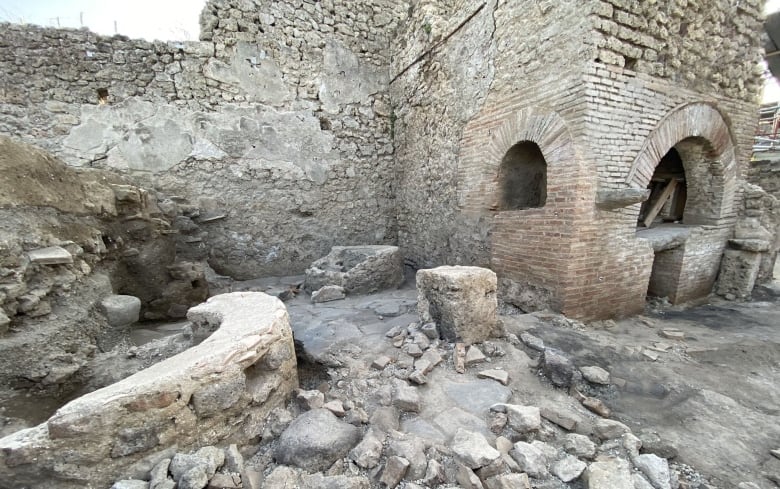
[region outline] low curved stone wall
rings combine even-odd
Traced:
[[[115,479],[141,474],[173,451],[224,443],[245,444],[258,441],[266,417],[271,410],[283,404],[297,385],[296,361],[293,340],[286,309],[280,300],[262,293],[245,292],[220,295],[189,310],[188,317],[198,330],[215,331],[201,344],[114,384],[76,399],[59,409],[47,422],[0,439],[0,488],[21,487],[96,488],[109,487]]]

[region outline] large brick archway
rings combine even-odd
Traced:
[[[637,237],[652,243],[655,251],[648,279],[648,294],[668,297],[674,303],[684,302],[708,295],[711,291],[717,275],[722,254],[734,220],[734,204],[737,187],[737,165],[734,141],[727,122],[716,108],[706,103],[693,103],[676,108],[660,121],[644,143],[626,178],[626,183],[635,188],[647,188],[663,156],[673,148],[681,155],[688,195],[684,217],[679,224],[665,225],[661,232],[680,233],[675,246],[659,245],[657,230],[637,228]],[[632,206],[626,217],[626,226],[635,227],[640,206]]]
[[[698,197],[708,200],[707,211],[697,218],[700,223],[716,225],[733,218],[735,194],[737,187],[737,164],[735,147],[728,123],[716,108],[706,103],[693,103],[676,108],[660,121],[644,143],[625,180],[632,188],[645,189],[652,178],[655,169],[664,155],[683,140],[704,140],[709,154],[707,166],[698,168],[687,166],[686,172],[695,189],[698,184],[701,191],[709,194]],[[711,183],[705,186],[696,180],[711,179]]]

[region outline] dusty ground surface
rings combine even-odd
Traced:
[[[780,461],[768,453],[780,444],[780,289],[764,292],[765,301],[746,303],[715,302],[688,309],[655,310],[646,315],[611,323],[591,324],[582,329],[555,328],[545,324],[531,330],[551,345],[569,353],[577,365],[596,364],[606,369],[624,385],[605,388],[598,393],[615,412],[614,417],[630,426],[636,432],[650,428],[678,450],[677,460],[693,466],[719,487],[736,487],[739,482],[750,481],[768,488],[780,481]],[[686,339],[679,341],[662,338],[662,331],[671,329],[682,331]]]
[[[689,308],[669,306],[662,301],[649,302],[646,314],[628,319],[584,324],[553,314],[502,314],[505,332],[530,332],[568,355],[578,367],[597,365],[612,373],[612,385],[603,387],[592,385],[587,394],[602,399],[613,411],[612,418],[624,422],[636,433],[657,434],[660,439],[653,449],[672,461],[684,480],[689,474],[688,487],[734,487],[746,481],[768,489],[780,484],[780,461],[769,453],[780,445],[780,288],[777,284],[757,290],[753,303],[716,301]],[[373,360],[382,355],[390,356],[397,367],[403,368],[408,357],[384,335],[390,329],[417,321],[413,280],[399,290],[314,305],[304,293],[287,303],[296,337],[309,360],[328,367],[327,373],[309,365],[310,375],[303,375],[304,387],[333,389],[327,396],[365,399],[364,407],[369,413],[381,405],[383,385],[389,384],[388,375],[369,368]],[[553,387],[537,368],[538,352],[504,338],[480,346],[483,351],[500,350],[502,355],[488,355],[487,363],[468,368],[464,375],[454,372],[452,356],[445,356],[445,365],[432,371],[426,385],[420,387],[422,407],[419,413],[403,413],[398,430],[438,443],[444,443],[460,425],[492,436],[483,421],[489,405],[499,402],[544,406],[550,403],[581,408],[568,391]],[[272,293],[284,290],[295,278],[275,282],[271,279],[234,284],[234,288],[260,288]],[[510,382],[507,388],[491,380],[478,379],[476,373],[487,368],[500,368],[509,372]],[[685,339],[665,338],[669,331]]]
[[[651,301],[644,315],[623,320],[584,324],[550,313],[522,314],[515,310],[502,309],[503,336],[477,346],[487,355],[483,362],[467,367],[465,373],[456,373],[452,344],[433,342],[432,348],[441,353],[444,361],[427,375],[427,383],[416,387],[420,400],[418,412],[394,408],[394,383],[407,377],[415,360],[387,336],[388,331],[403,329],[418,320],[413,276],[400,289],[314,305],[304,292],[286,301],[299,351],[301,388],[322,390],[326,400],[341,400],[350,412],[364,414],[363,427],[390,432],[390,445],[408,440],[424,443],[426,457],[438,452],[448,474],[456,473],[456,467],[446,465],[448,446],[459,427],[481,433],[494,445],[499,434],[491,431],[490,406],[497,403],[562,407],[584,418],[577,431],[588,433],[598,417],[583,408],[569,390],[554,387],[539,370],[539,353],[516,338],[526,331],[543,340],[546,346],[563,351],[577,367],[600,366],[612,374],[608,387],[580,381],[582,393],[603,400],[613,412],[611,417],[626,424],[646,442],[645,450],[669,459],[684,488],[731,488],[748,481],[766,489],[780,484],[780,462],[769,451],[780,447],[780,284],[759,288],[752,303],[715,301],[689,308],[669,306],[662,301]],[[301,282],[301,276],[226,283],[225,290],[256,290],[278,294]],[[274,441],[261,446],[246,463],[269,483],[280,474],[273,459]],[[183,324],[141,325],[132,335],[138,345],[179,331]],[[548,422],[534,437],[555,446],[567,433]],[[477,376],[486,369],[502,369],[510,375],[508,385]],[[579,481],[551,485],[550,481],[542,487],[581,488]],[[380,370],[371,364],[384,355],[391,362]],[[380,473],[362,470],[364,476],[377,482]],[[354,464],[327,472],[349,474]],[[454,479],[435,487],[456,487]],[[294,401],[289,408],[293,418],[298,411]]]

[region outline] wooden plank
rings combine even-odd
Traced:
[[[652,223],[667,201],[672,195],[677,185],[677,180],[669,180],[669,182],[663,190],[659,198],[648,212],[643,222],[644,226],[649,228]]]

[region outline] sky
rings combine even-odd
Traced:
[[[60,26],[77,28],[84,26],[97,33],[111,35],[118,33],[134,38],[143,38],[149,40],[197,40],[199,35],[199,15],[205,4],[205,0],[0,0],[0,20],[17,23],[28,23],[54,27]]]
[[[76,28],[84,26],[97,33],[111,35],[117,33],[134,38],[169,40],[197,40],[199,36],[199,15],[207,0],[0,0],[0,21]],[[773,77],[769,77],[764,91],[763,102],[780,101],[780,85]],[[765,9],[766,14],[780,10],[780,0],[768,0]]]

